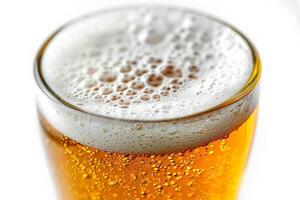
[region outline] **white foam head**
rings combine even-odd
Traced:
[[[71,138],[83,143],[97,147],[104,150],[127,152],[145,153],[168,152],[190,148],[220,136],[246,118],[250,113],[242,113],[239,117],[233,116],[232,112],[221,112],[223,116],[218,116],[218,125],[203,115],[192,120],[188,127],[179,123],[172,125],[167,122],[153,122],[163,120],[183,122],[182,118],[202,112],[219,105],[232,97],[242,89],[252,73],[253,67],[253,54],[248,44],[236,31],[220,22],[200,14],[175,8],[155,7],[122,9],[89,16],[74,22],[60,31],[50,42],[43,55],[41,65],[42,76],[52,91],[66,102],[86,112],[79,112],[55,103],[56,107],[52,112],[48,103],[41,103],[41,109],[48,120],[59,130]],[[227,127],[219,127],[223,120],[228,120],[233,123]],[[205,134],[201,130],[209,130],[209,126],[213,130]],[[137,125],[132,120],[144,122]],[[77,120],[67,116],[75,115]],[[202,124],[198,122],[202,120],[208,121]],[[136,136],[136,131],[144,133]],[[229,109],[234,110],[237,104]]]

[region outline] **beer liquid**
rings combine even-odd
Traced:
[[[167,154],[147,155],[114,153],[102,151],[96,148],[86,146],[68,138],[53,128],[45,119],[41,118],[44,134],[45,141],[52,165],[53,174],[54,174],[59,192],[60,199],[69,200],[100,200],[117,199],[121,200],[130,199],[159,199],[163,200],[170,199],[174,199],[231,200],[236,199],[238,192],[239,185],[247,160],[254,132],[257,112],[257,108],[247,120],[237,127],[223,138],[212,141],[207,145],[198,147],[181,152]]]

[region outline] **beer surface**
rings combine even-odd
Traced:
[[[47,99],[39,101],[39,106],[46,119],[58,130],[70,138],[80,143],[107,151],[127,153],[161,153],[178,152],[206,144],[227,134],[247,119],[256,105],[256,93],[252,92],[235,103],[211,113],[204,115],[187,118],[219,105],[236,95],[245,85],[253,70],[253,57],[251,49],[245,39],[233,29],[225,24],[196,12],[182,10],[177,8],[154,7],[142,8],[137,7],[112,11],[93,15],[74,21],[59,31],[51,40],[43,52],[41,72],[46,84],[56,96],[75,109],[67,108],[55,103],[49,103]]]
[[[67,27],[54,37],[43,56],[43,73],[48,84],[57,94],[68,102],[86,111],[115,118],[142,120],[161,120],[182,117],[206,110],[222,103],[238,92],[244,85],[248,79],[253,69],[253,58],[249,46],[241,36],[229,27],[207,17],[176,9],[158,8],[133,9],[113,11],[86,18]]]
[[[232,200],[236,199],[240,180],[246,163],[252,140],[255,125],[257,110],[255,110],[245,122],[227,135],[226,137],[213,141],[206,146],[198,147],[177,153],[153,155],[143,155],[111,153],[102,151],[98,149],[86,146],[68,138],[56,130],[41,116],[47,149],[51,159],[54,172],[60,193],[60,199],[69,200],[110,200],[114,199],[123,200],[137,200],[148,199],[165,200],[169,199],[178,200],[192,199],[197,200]]]

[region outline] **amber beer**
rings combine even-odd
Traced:
[[[45,139],[49,155],[53,165],[54,172],[60,193],[62,199],[221,199],[236,199],[238,189],[248,156],[255,127],[257,111],[256,109],[248,119],[223,138],[212,141],[207,145],[175,153],[155,155],[142,155],[115,153],[107,152],[81,144],[68,138],[56,130],[46,120],[41,119],[42,124],[45,135]]]
[[[223,22],[195,11],[164,7],[135,7],[108,11],[87,16],[71,22],[52,35],[42,48],[37,57],[35,71],[36,79],[42,91],[38,96],[38,109],[43,136],[59,194],[59,199],[70,200],[98,200],[117,199],[122,200],[163,199],[231,200],[237,199],[239,187],[247,161],[254,133],[257,115],[258,83],[260,72],[260,63],[256,52],[248,40],[235,29]]]

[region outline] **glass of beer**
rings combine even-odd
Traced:
[[[59,198],[65,200],[104,200],[117,199],[121,200],[164,199],[231,200],[236,199],[253,138],[258,108],[258,85],[261,69],[259,57],[253,45],[237,30],[223,21],[196,11],[178,8],[160,6],[146,7],[141,6],[115,9],[87,15],[67,23],[50,36],[38,53],[35,66],[35,78],[40,89],[38,96],[38,110],[43,138],[56,182]]]

